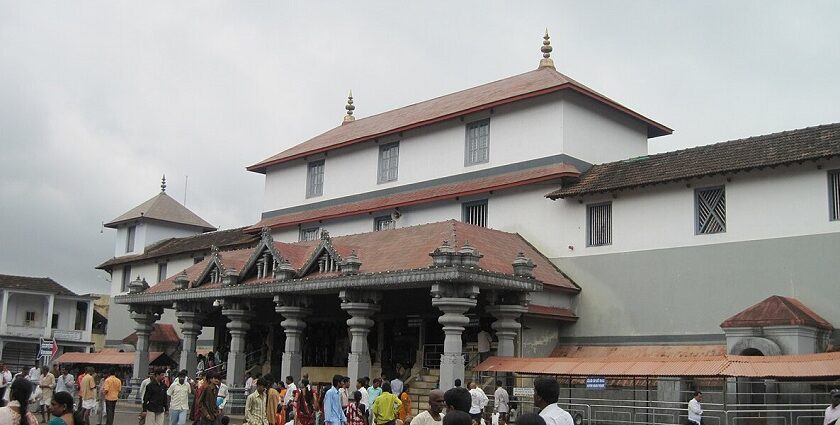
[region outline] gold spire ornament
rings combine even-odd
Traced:
[[[343,119],[343,124],[345,124],[354,121],[355,119],[353,115],[355,108],[353,104],[353,100],[352,91],[350,91],[348,97],[347,103],[345,107],[346,111],[346,114]]]
[[[550,55],[553,49],[550,43],[550,37],[547,28],[546,28],[545,32],[543,44],[540,50],[543,53],[543,57],[540,62],[539,67],[540,68],[546,67],[555,68],[554,62]]]

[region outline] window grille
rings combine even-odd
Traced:
[[[26,311],[25,314],[25,324],[28,325],[34,324],[36,320],[36,317],[35,312],[31,311]]]
[[[610,245],[612,242],[612,226],[611,203],[606,203],[587,206],[587,246],[599,246]]]
[[[482,200],[480,201],[470,202],[462,204],[462,220],[463,222],[483,227],[487,227],[487,223],[488,205],[487,200]]]
[[[378,182],[381,183],[393,181],[396,181],[398,177],[399,149],[399,142],[386,145],[380,146],[379,157]]]
[[[127,266],[124,266],[122,271],[121,290],[122,292],[126,292],[128,291],[128,287],[130,280],[131,270],[131,266],[129,265],[125,265]]]
[[[127,233],[126,244],[125,253],[129,253],[134,251],[135,238],[136,230],[136,226],[129,226],[127,229]]]
[[[697,189],[695,192],[696,216],[696,234],[706,234],[721,233],[726,231],[726,213],[725,190],[722,186],[720,187]]]
[[[319,237],[319,227],[314,227],[312,228],[305,228],[300,230],[300,236],[299,241],[306,241],[317,240]]]
[[[157,282],[160,282],[166,279],[167,275],[167,263],[159,263],[158,265],[158,269]]]
[[[466,128],[465,166],[489,162],[489,119],[484,120],[468,124]]]
[[[836,170],[828,172],[829,184],[829,192],[830,214],[830,220],[835,221],[840,220],[840,170]]]
[[[378,231],[390,229],[395,229],[395,223],[391,215],[385,215],[387,216],[374,217],[374,231]]]
[[[323,194],[324,168],[325,163],[323,159],[318,161],[313,161],[308,164],[307,181],[307,185],[306,190],[307,198],[320,196]]]
[[[52,315],[51,324],[51,329],[58,329],[59,325],[59,313],[55,313]]]

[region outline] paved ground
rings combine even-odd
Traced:
[[[138,405],[131,404],[124,402],[120,402],[118,405],[114,420],[114,425],[131,425],[138,424],[138,416],[140,409]],[[231,416],[231,425],[241,425],[244,419],[240,416]],[[98,417],[97,419],[91,418],[91,425],[99,425]],[[103,415],[101,424],[105,425],[104,418],[104,413]],[[187,425],[192,424],[192,421],[188,420]],[[168,417],[167,416],[165,424],[168,425]]]

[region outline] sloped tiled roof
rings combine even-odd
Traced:
[[[808,326],[816,328],[830,330],[835,329],[832,325],[797,299],[775,295],[764,300],[725,320],[719,327],[723,328],[746,327],[779,326],[789,325],[798,326]]]
[[[111,259],[99,265],[96,269],[111,270],[114,266],[159,258],[205,251],[209,251],[212,245],[224,249],[231,249],[253,245],[259,237],[244,232],[245,228],[240,228],[204,233],[187,237],[165,239],[147,247],[143,254],[117,257]]]
[[[403,271],[430,268],[433,260],[429,255],[446,239],[456,251],[467,242],[482,254],[478,267],[486,271],[511,275],[513,271],[511,264],[520,251],[537,265],[533,272],[534,277],[546,286],[575,292],[580,289],[544,256],[518,234],[499,231],[451,220],[443,222],[351,235],[331,237],[331,245],[339,256],[346,257],[355,251],[361,263],[359,274]],[[276,250],[299,272],[313,256],[321,240],[292,243],[274,242]],[[240,272],[257,247],[219,252],[218,256],[224,269],[232,268]],[[185,270],[191,287],[213,259],[209,257]],[[147,294],[174,290],[175,275],[146,290]],[[333,273],[312,273],[302,279],[314,279],[335,277]],[[252,279],[240,283],[255,285],[265,283],[270,279]],[[205,283],[201,288],[212,288],[221,285]]]
[[[78,295],[50,278],[46,277],[33,277],[9,275],[0,274],[0,288],[36,291],[59,295],[74,296]]]
[[[177,334],[175,327],[171,324],[165,324],[155,323],[153,326],[149,339],[150,342],[158,342],[166,344],[180,344],[181,339]],[[136,344],[137,340],[137,334],[134,332],[123,339],[122,342],[126,344]]]
[[[350,122],[339,126],[249,167],[247,170],[264,173],[267,167],[305,156],[346,146],[378,137],[428,125],[474,112],[517,101],[566,89],[580,93],[647,124],[649,138],[669,134],[672,130],[629,109],[560,73],[550,67],[542,67],[535,70],[472,88]]]
[[[758,169],[840,156],[840,123],[830,124],[753,137],[613,162],[593,166],[576,181],[546,195],[552,199],[621,190],[718,174]]]
[[[381,196],[361,201],[345,203],[326,207],[294,212],[266,218],[247,229],[253,232],[258,231],[265,227],[280,228],[303,223],[336,218],[431,202],[479,193],[481,193],[566,177],[575,177],[580,174],[576,167],[569,164],[560,163],[550,165],[450,183],[446,183],[430,187]]]
[[[159,194],[146,201],[125,213],[105,224],[106,227],[114,228],[118,225],[125,222],[142,218],[178,224],[183,224],[200,228],[204,231],[209,231],[216,230],[216,228],[172,198],[162,190]]]
[[[113,365],[123,366],[133,364],[135,357],[135,352],[125,352],[109,351],[103,350],[102,352],[92,353],[70,352],[65,353],[58,357],[55,361],[60,364],[90,364]],[[154,366],[175,364],[176,363],[163,352],[149,352],[149,364]]]
[[[637,358],[657,358],[661,357],[672,358],[717,357],[726,355],[726,345],[639,345],[617,346],[583,345],[560,345],[553,350],[549,357],[622,359]]]

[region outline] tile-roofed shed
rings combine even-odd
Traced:
[[[155,323],[149,336],[149,342],[155,342],[167,344],[180,344],[181,340],[173,324]],[[137,334],[135,332],[123,338],[122,343],[135,345],[137,341]]]
[[[51,279],[47,277],[33,277],[9,275],[0,274],[0,288],[9,289],[13,289],[35,291],[67,296],[79,296],[77,294]]]
[[[774,295],[725,320],[719,327],[724,328],[776,326],[808,326],[820,329],[833,330],[834,328],[830,323],[798,300],[793,298]]]
[[[264,173],[268,167],[308,155],[335,149],[375,138],[432,124],[509,103],[562,90],[572,90],[606,105],[646,124],[649,138],[670,134],[672,130],[629,109],[549,67],[542,67],[535,70],[429,100],[343,124],[249,167],[249,171]]]
[[[712,175],[730,173],[836,157],[840,156],[840,123],[830,124],[753,137],[613,162],[593,166],[576,181],[546,195],[552,199],[563,198],[615,191]]]
[[[215,227],[200,217],[172,198],[163,191],[162,192],[125,213],[105,224],[106,227],[115,228],[120,224],[134,220],[143,219],[187,225],[199,228],[203,231],[209,231],[216,230]]]

